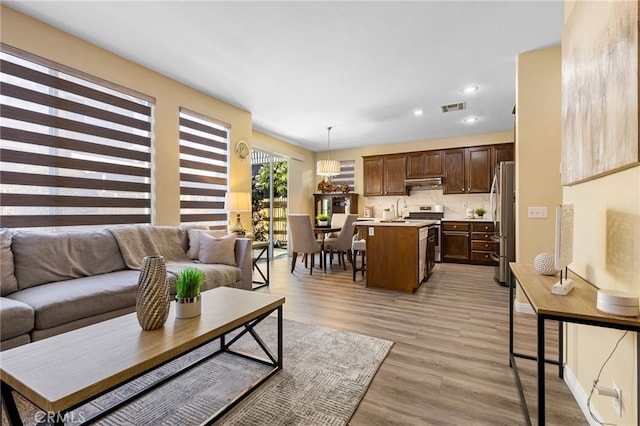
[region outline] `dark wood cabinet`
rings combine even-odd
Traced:
[[[389,155],[363,158],[364,179],[364,196],[390,195],[406,195],[407,191],[405,186],[406,164],[406,154],[398,154],[396,155]]]
[[[419,236],[421,228],[406,226],[380,226],[358,225],[359,232],[366,239],[366,287],[371,288],[377,288],[412,293],[421,285]]]
[[[449,262],[468,263],[470,256],[470,224],[467,222],[451,222],[447,221],[442,223],[442,245],[441,249],[443,262]]]
[[[458,222],[450,221],[446,221],[442,223],[442,262],[468,263],[472,264],[495,265],[492,254],[497,253],[498,249],[497,242],[492,239],[494,232],[494,225],[490,222],[480,222],[462,221]]]
[[[492,172],[495,170],[495,166],[501,162],[506,161],[515,161],[514,143],[509,143],[507,144],[501,144],[493,146]]]
[[[444,166],[443,193],[446,194],[462,194],[466,193],[465,149],[451,149],[445,151],[443,160]]]
[[[443,151],[425,151],[407,154],[406,178],[410,179],[414,179],[436,177],[443,176]]]
[[[486,193],[490,192],[493,174],[492,157],[492,148],[487,146],[466,148],[466,173],[467,193]]]
[[[501,144],[449,149],[363,157],[364,185],[364,196],[394,195],[408,195],[404,179],[419,179],[443,176],[443,194],[458,194],[489,193],[496,164],[502,161],[514,161],[514,143]]]
[[[475,147],[446,150],[444,153],[444,172],[443,194],[451,194],[486,193],[490,192],[491,182],[493,174],[492,151],[492,146],[481,146]]]
[[[492,254],[498,254],[498,242],[493,240],[492,238],[494,234],[494,224],[490,222],[479,222],[477,223],[471,223],[471,262],[479,264],[494,265],[498,264],[493,259]]]
[[[383,190],[383,157],[368,157],[363,159],[363,165],[364,187],[363,195],[368,196],[384,195]]]

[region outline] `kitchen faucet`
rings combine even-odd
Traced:
[[[409,208],[404,197],[398,197],[396,200],[396,219],[403,219],[405,210]],[[399,204],[398,204],[401,199],[403,202],[403,207],[402,211],[400,211],[399,206]]]

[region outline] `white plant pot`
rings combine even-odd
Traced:
[[[320,221],[319,219],[318,224],[318,226],[328,226],[328,221]]]
[[[381,213],[383,213],[382,218],[385,220],[389,220],[393,219],[393,212],[385,210]]]
[[[190,318],[198,316],[201,314],[201,297],[200,295],[194,298],[176,298],[176,318]]]

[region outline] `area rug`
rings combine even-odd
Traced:
[[[329,329],[283,319],[284,350],[283,369],[218,421],[217,425],[347,425],[379,367],[393,346],[393,342],[352,333]],[[107,426],[142,425],[169,425],[184,426],[200,424],[238,392],[264,373],[268,367],[230,354],[223,354],[205,362],[101,419],[96,424]],[[93,414],[136,389],[154,381],[183,364],[212,350],[207,345],[99,398],[67,415],[66,424],[78,424]],[[255,329],[275,354],[277,341],[276,318],[268,317]],[[25,425],[34,425],[44,415],[25,400],[16,398]],[[245,336],[233,348],[263,357],[262,353],[251,337]]]

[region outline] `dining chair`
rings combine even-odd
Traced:
[[[325,239],[324,245],[325,247],[325,255],[327,251],[330,255],[330,261],[332,258],[333,252],[337,252],[339,263],[342,262],[344,270],[346,270],[346,264],[344,256],[345,252],[347,254],[349,262],[351,262],[351,249],[352,239],[355,229],[355,223],[357,219],[357,214],[347,214],[344,223],[337,237]]]
[[[343,213],[334,213],[331,217],[331,228],[342,228],[348,215],[349,214]],[[338,233],[331,233],[327,235],[327,237],[332,238],[336,238],[338,235]]]
[[[310,254],[311,260],[310,275],[312,275],[316,253],[322,253],[321,243],[314,237],[310,215],[306,214],[289,214],[288,218],[290,238],[290,244],[292,253],[291,272],[293,274],[295,267],[297,258],[299,253],[307,255]],[[308,255],[305,259],[305,267],[308,267],[307,262]]]

